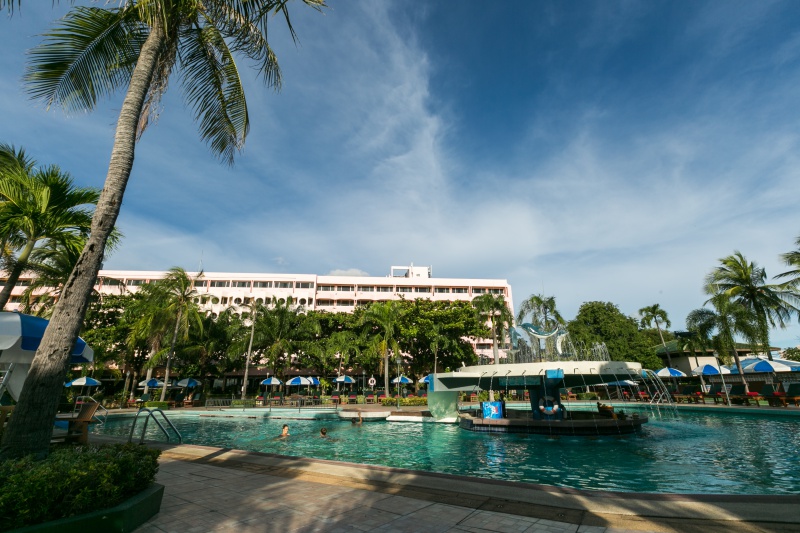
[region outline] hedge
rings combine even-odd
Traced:
[[[400,406],[422,406],[427,405],[427,398],[421,397],[413,397],[409,398],[400,398]],[[397,406],[397,399],[393,398],[385,398],[381,400],[382,406]]]
[[[155,401],[149,401],[144,403],[144,407],[154,409],[154,408],[158,408],[164,410],[170,409],[169,408],[169,403],[167,402]]]
[[[45,460],[35,461],[32,456],[0,463],[0,521],[0,531],[6,531],[114,506],[145,489],[153,483],[158,469],[158,459],[160,451],[132,444],[116,444],[99,446],[56,446]]]

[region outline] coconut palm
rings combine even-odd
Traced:
[[[722,291],[729,296],[733,302],[743,306],[754,316],[757,326],[757,333],[751,340],[759,344],[770,360],[772,360],[769,341],[769,331],[772,326],[785,327],[793,307],[786,302],[786,292],[780,286],[766,283],[767,276],[765,269],[746,259],[738,250],[732,255],[720,259],[720,265],[710,272],[706,279],[706,292],[711,295]]]
[[[493,343],[493,353],[495,364],[499,364],[499,354],[498,337],[504,345],[505,343],[505,332],[513,323],[513,315],[506,303],[502,295],[483,294],[474,298],[472,302],[477,312],[484,321],[490,323],[490,327]]]
[[[401,352],[396,338],[399,332],[403,310],[396,301],[374,303],[365,311],[362,317],[362,324],[366,327],[365,334],[370,338],[369,345],[370,350],[381,357],[381,367],[379,371],[384,373],[384,390],[389,392],[389,354],[391,353],[399,360]]]
[[[288,0],[126,0],[118,8],[78,7],[71,10],[30,54],[31,61],[25,78],[33,97],[49,105],[61,106],[68,111],[92,111],[100,98],[126,86],[126,93],[122,102],[105,185],[93,217],[91,235],[61,297],[29,371],[30,382],[37,385],[23,388],[11,425],[4,433],[0,459],[34,454],[47,455],[64,366],[81,327],[106,244],[118,216],[133,163],[136,142],[159,107],[160,96],[165,92],[174,66],[180,72],[187,102],[199,124],[200,134],[217,156],[230,163],[243,145],[249,126],[247,105],[234,54],[244,55],[254,61],[267,85],[279,89],[281,77],[275,54],[269,45],[266,32],[270,15],[283,15],[293,38],[295,34],[289,18]],[[323,0],[302,0],[319,11],[324,5]],[[4,5],[11,8],[14,0],[4,0]]]
[[[28,267],[29,261],[37,245],[51,241],[60,241],[66,248],[84,244],[91,225],[92,213],[88,206],[97,203],[99,195],[98,189],[75,187],[69,174],[53,165],[36,169],[34,161],[27,157],[22,149],[18,150],[3,143],[0,147],[0,245],[18,253],[5,258],[8,265],[8,279],[0,294],[0,310],[5,307],[20,276]]]
[[[740,304],[732,300],[726,292],[721,292],[711,297],[706,303],[712,305],[713,310],[704,308],[697,309],[689,313],[686,320],[687,328],[692,331],[696,331],[701,339],[711,339],[711,343],[719,354],[730,353],[737,367],[741,382],[747,390],[747,385],[736,347],[735,338],[740,335],[747,339],[752,339],[757,333],[758,323],[750,311]]]
[[[781,255],[783,262],[792,269],[776,276],[776,278],[789,278],[780,287],[787,292],[791,299],[790,301],[793,305],[793,311],[798,312],[798,303],[800,303],[800,296],[797,292],[800,291],[800,236],[795,242],[797,249]]]
[[[649,328],[654,322],[656,329],[657,329],[668,360],[668,367],[672,367],[672,362],[670,353],[665,342],[661,328],[661,324],[662,322],[667,329],[672,325],[668,318],[667,312],[657,304],[641,308],[638,312],[641,316],[640,323],[641,327]]]
[[[534,294],[522,302],[517,318],[517,322],[524,322],[527,318],[532,324],[540,327],[544,331],[549,331],[557,327],[566,325],[566,323],[557,308],[556,301],[554,296],[546,296],[542,294]],[[535,345],[538,353],[542,355],[543,351],[541,344],[541,340],[537,338]],[[529,335],[530,340],[533,341],[533,336]]]

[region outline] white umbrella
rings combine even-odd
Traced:
[[[286,384],[288,386],[307,386],[311,384],[311,382],[307,377],[297,376],[287,381]]]
[[[660,377],[686,377],[686,374],[679,370],[674,368],[669,367],[665,367],[655,372],[656,375]]]
[[[177,382],[177,386],[180,387],[193,388],[201,384],[202,382],[193,378],[186,378]]]
[[[730,374],[731,372],[729,369],[723,366],[718,367],[708,364],[692,369],[692,374],[698,376],[704,376],[726,374]]]
[[[270,377],[265,379],[259,384],[268,386],[275,385],[280,385],[284,383],[279,379],[274,377]]]
[[[793,370],[792,367],[781,362],[775,361],[763,360],[743,368],[744,373],[764,373],[785,372],[789,372]]]
[[[333,381],[340,383],[344,383],[351,384],[355,383],[355,381],[352,377],[345,375],[341,375],[343,376],[339,376]]]
[[[85,376],[78,378],[69,382],[65,384],[65,387],[80,386],[85,386],[90,387],[99,386],[101,383],[97,380],[88,376]]]
[[[413,383],[411,379],[403,375],[400,376],[395,378],[390,382],[395,384],[399,383],[404,384],[408,384]]]
[[[150,380],[145,380],[138,383],[139,387],[159,388],[164,386],[164,382],[155,378],[151,378]]]

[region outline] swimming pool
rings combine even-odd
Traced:
[[[388,422],[368,422],[356,427],[348,421],[204,417],[186,414],[168,415],[187,443],[419,470],[586,489],[632,492],[727,494],[800,494],[800,419],[746,414],[685,412],[676,419],[652,419],[639,434],[610,437],[554,437],[532,435],[473,433],[448,424]],[[94,433],[128,436],[132,418],[115,419],[111,417],[105,426],[93,428]],[[290,425],[290,437],[277,438],[284,423]],[[163,440],[151,423],[147,438]],[[319,437],[321,427],[328,429],[328,438]]]

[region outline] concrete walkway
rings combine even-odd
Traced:
[[[644,531],[697,533],[748,532],[800,532],[800,496],[702,496],[607,493],[437,474],[390,468],[187,445],[150,444],[163,450],[157,481],[167,487],[160,513],[140,528],[137,533],[175,532],[186,533],[213,531],[237,533],[260,532],[436,532],[619,533],[629,531]]]

